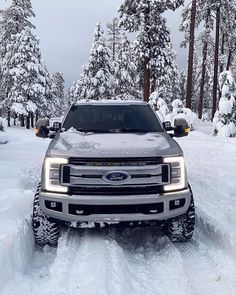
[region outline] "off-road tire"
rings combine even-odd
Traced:
[[[186,213],[180,216],[167,220],[163,228],[165,233],[169,238],[172,242],[184,242],[188,241],[192,238],[194,230],[195,224],[195,209],[193,197],[191,195],[191,200],[190,205]]]
[[[35,193],[33,207],[32,224],[34,235],[35,242],[38,246],[42,247],[46,245],[55,246],[57,246],[58,241],[60,234],[60,229],[58,224],[53,222],[49,221],[48,217],[43,213],[39,206],[39,193],[41,186],[41,184],[39,184]]]

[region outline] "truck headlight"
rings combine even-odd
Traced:
[[[170,165],[170,184],[164,186],[164,190],[167,191],[171,191],[183,189],[186,187],[186,175],[184,158],[182,157],[170,157],[164,159],[164,163],[166,163]]]
[[[69,190],[68,189],[67,187],[61,185],[60,180],[60,175],[61,165],[69,164],[68,163],[68,159],[62,158],[52,158],[48,157],[44,159],[43,178],[44,186],[45,190],[49,191],[65,193]]]

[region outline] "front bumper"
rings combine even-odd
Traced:
[[[139,195],[127,195],[115,196],[111,195],[109,196],[100,195],[102,196],[78,195],[74,195],[70,196],[65,194],[59,194],[40,191],[39,196],[40,207],[47,217],[71,223],[82,222],[91,222],[100,223],[104,222],[111,223],[141,221],[154,221],[152,220],[161,221],[184,214],[189,207],[191,200],[191,192],[189,188],[186,189],[181,191],[164,193],[165,194]],[[155,210],[150,210],[150,212],[141,213],[137,212],[133,213],[126,213],[125,210],[121,213],[116,212],[111,213],[103,212],[86,215],[83,215],[82,211],[78,210],[72,214],[69,208],[79,206],[93,208],[106,207],[108,208],[113,207],[115,212],[116,206],[124,208],[141,207],[148,207],[150,204],[162,208],[159,212],[155,213]],[[52,203],[59,204],[60,209],[51,208],[47,205]],[[181,206],[177,208],[173,207],[173,201],[180,202]]]

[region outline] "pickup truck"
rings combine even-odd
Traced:
[[[36,128],[36,135],[43,138],[48,137],[52,138],[46,153],[42,169],[41,181],[38,186],[34,198],[32,221],[35,241],[39,246],[50,245],[57,245],[62,225],[81,228],[94,226],[127,225],[160,225],[171,240],[180,242],[190,240],[193,234],[195,221],[194,199],[188,182],[183,151],[173,137],[187,136],[189,130],[187,122],[183,119],[176,119],[173,128],[169,121],[162,124],[150,105],[144,102],[130,101],[83,102],[83,101],[71,106],[61,123],[55,122],[53,127],[49,127],[49,119],[39,119]]]

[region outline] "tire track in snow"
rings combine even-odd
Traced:
[[[125,278],[130,276],[127,267],[127,262],[125,259],[123,251],[116,243],[107,236],[106,231],[88,230],[81,239],[78,253],[76,261],[72,267],[70,283],[72,286],[71,294],[75,294],[76,285],[81,294],[95,294],[99,295],[110,294],[126,294],[127,289],[130,290],[129,280]],[[77,277],[77,282],[75,286],[74,282],[74,278]],[[73,236],[76,240],[76,231]]]
[[[193,294],[189,284],[186,278],[185,270],[183,266],[182,258],[179,253],[166,236],[161,235],[160,230],[156,228],[145,228],[141,229],[134,229],[132,230],[128,229],[121,237],[119,233],[116,238],[125,251],[125,252],[133,273],[133,279],[144,285],[143,291],[135,293],[143,295],[148,294],[156,295],[161,294],[176,295],[176,290],[178,290],[178,294],[186,294],[190,295]]]
[[[235,227],[236,221],[236,177],[235,170],[236,160],[235,156],[236,150],[235,139],[219,138],[202,134],[198,132],[193,132],[189,137],[180,141],[186,156],[190,182],[191,183],[195,199],[195,203],[197,210],[197,226],[205,235],[209,239],[216,245],[231,255],[234,260],[236,257],[235,253],[236,235]],[[204,147],[202,144],[204,140]]]
[[[236,238],[235,234],[230,232],[230,230],[229,230],[217,222],[217,219],[214,218],[210,216],[205,212],[200,209],[198,209],[198,213],[196,219],[196,227],[199,229],[206,240],[211,241],[211,244],[216,247],[221,248],[223,252],[224,251],[229,255],[231,256],[231,259],[235,260],[235,264],[236,263],[236,259],[235,244]]]
[[[189,282],[195,295],[200,295],[204,294],[211,295],[235,295],[236,285],[236,276],[235,261],[224,251],[219,247],[217,247],[209,237],[205,236],[201,229],[197,228],[194,236],[192,242],[175,244],[176,250],[177,248],[183,260]]]
[[[29,264],[28,273],[23,273],[16,278],[13,285],[6,289],[3,295],[30,294],[37,295],[42,294],[49,295],[74,295],[78,294],[87,295],[122,295],[126,294],[135,295],[157,295],[161,294],[176,295],[186,295],[219,294],[234,295],[236,288],[236,276],[234,263],[220,247],[216,247],[213,240],[205,235],[198,227],[192,242],[181,244],[173,244],[155,228],[147,228],[137,229],[126,229],[122,232],[113,229],[91,230],[69,230],[63,233],[57,249],[45,248],[43,252],[35,251],[34,258]],[[15,284],[19,285],[15,294]]]
[[[33,253],[34,243],[30,220],[22,220],[24,221],[13,222],[8,224],[9,232],[5,234],[0,234],[0,268],[1,272],[0,277],[0,295],[2,289],[10,283],[15,277],[18,273],[22,273],[26,270],[27,266],[31,259]],[[11,229],[14,228],[14,231]]]
[[[17,277],[12,285],[6,289],[3,295],[16,295],[14,294],[37,295],[41,294],[50,295],[74,295],[78,294],[87,295],[122,295],[126,294],[135,295],[157,295],[161,294],[176,295],[176,289],[178,289],[178,295],[189,295],[193,294],[187,281],[182,259],[179,253],[166,237],[161,236],[153,230],[139,229],[128,229],[121,233],[115,230],[108,230],[88,230],[80,231],[72,230],[64,233],[60,239],[57,250],[53,249],[45,249],[45,253],[36,251],[32,264],[26,274],[22,274]],[[15,292],[15,286],[16,282],[18,286],[16,294]]]
[[[56,286],[60,285],[60,295],[63,294],[103,295],[107,294],[120,295],[126,294],[155,295],[166,293],[170,294],[176,294],[176,288],[178,288],[178,294],[192,294],[185,277],[182,258],[166,237],[159,237],[150,230],[146,234],[144,229],[136,231],[132,235],[132,230],[128,229],[123,235],[114,230],[87,230],[78,240],[78,233],[74,231],[67,242],[60,245],[62,252],[58,251],[57,255],[57,259],[49,272],[53,274],[65,264],[65,273],[69,274],[66,284],[61,287],[60,283],[64,275],[59,280],[57,275],[55,281],[51,285],[54,291]],[[130,243],[136,238],[136,246],[129,246],[134,244]],[[67,271],[67,265],[70,265],[70,272]],[[60,259],[63,253],[64,258]],[[137,236],[139,236],[139,241],[137,241]],[[46,294],[52,294],[50,291]],[[71,262],[73,256],[73,264]],[[65,258],[69,263],[65,262]]]
[[[236,223],[236,200],[229,192],[234,190],[236,192],[236,182],[229,183],[226,188],[224,187],[225,181],[218,176],[219,181],[215,184],[215,179],[213,176],[209,176],[207,180],[203,179],[202,178],[201,174],[195,173],[193,182],[195,201],[197,214],[196,215],[196,226],[204,233],[207,238],[212,240],[216,244],[223,249],[229,253],[236,259],[235,249],[236,237],[234,228]],[[227,208],[227,213],[226,215],[225,208]]]

